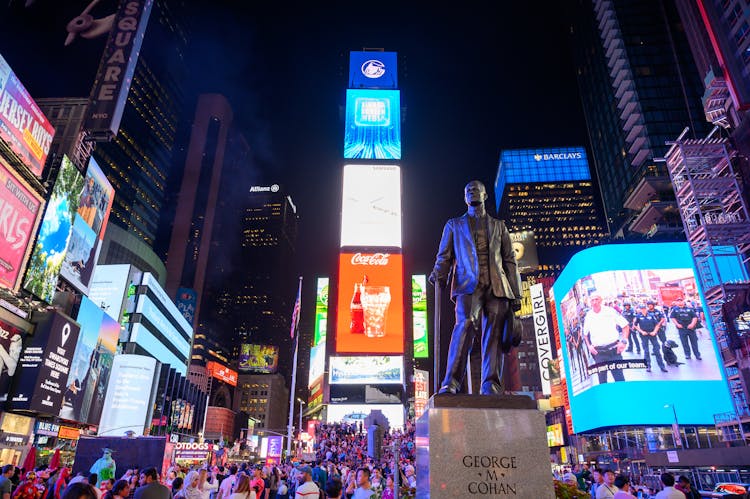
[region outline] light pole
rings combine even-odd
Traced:
[[[672,426],[673,436],[675,443],[676,447],[683,447],[682,443],[681,436],[679,429],[679,425],[676,410],[674,404],[665,404],[663,408],[667,408],[671,407],[673,412],[674,418],[674,422]]]
[[[298,433],[298,437],[301,437],[302,429],[302,418],[303,406],[306,405],[304,401],[298,397],[297,401],[299,404],[299,420]]]

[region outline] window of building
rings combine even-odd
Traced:
[[[738,29],[734,36],[737,46],[739,47],[743,44],[747,37],[750,30],[750,26],[748,25],[747,21],[743,21],[743,22]]]

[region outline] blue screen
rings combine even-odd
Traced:
[[[344,147],[344,158],[349,159],[401,159],[400,95],[398,90],[351,90],[347,90]]]
[[[364,88],[396,89],[398,87],[397,68],[397,52],[371,52],[350,52],[349,87],[357,89]]]
[[[668,425],[674,422],[673,405],[680,424],[710,425],[714,423],[714,414],[732,411],[732,405],[718,348],[687,242],[638,244],[606,245],[587,249],[575,254],[554,285],[553,289],[562,349],[562,355],[574,429],[576,433],[609,426],[632,425]],[[649,339],[629,325],[630,331],[638,340],[638,346],[623,341],[620,354],[611,344],[625,337],[622,326],[630,322],[627,304],[645,317],[650,311],[647,302],[653,302],[652,309],[665,315],[666,321],[663,332],[647,327],[648,322],[637,323],[655,334]],[[693,339],[685,330],[681,333],[671,319],[677,297],[682,297],[698,319]],[[650,371],[648,372],[643,347],[648,342]],[[601,308],[597,310],[597,297],[601,298]],[[652,355],[658,347],[659,357]],[[663,349],[665,342],[671,353]],[[701,358],[697,359],[696,344]],[[666,373],[659,367],[663,362]],[[595,354],[587,347],[594,346]]]

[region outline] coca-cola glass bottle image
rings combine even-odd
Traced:
[[[351,301],[350,310],[351,319],[350,326],[350,334],[364,334],[364,321],[363,308],[361,300],[361,293],[362,285],[358,283],[354,283],[354,293]]]
[[[364,316],[365,330],[366,337],[381,337],[385,336],[385,325],[387,312],[391,299],[390,289],[389,286],[377,286],[363,285],[361,288],[361,299]]]

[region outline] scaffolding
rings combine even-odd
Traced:
[[[687,127],[676,141],[666,143],[670,146],[665,158],[683,222],[686,237],[691,249],[700,282],[701,282],[714,331],[722,352],[725,369],[743,360],[738,346],[728,338],[726,325],[722,310],[723,304],[732,299],[739,290],[750,287],[746,272],[750,251],[750,217],[742,196],[740,186],[732,165],[736,152],[727,140],[713,136],[717,129],[704,139],[686,139]],[[737,396],[740,392],[747,394],[747,387],[733,384],[731,390],[738,418],[749,415],[747,397]]]

